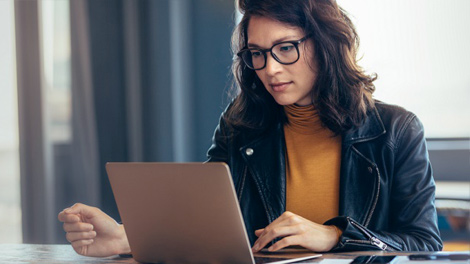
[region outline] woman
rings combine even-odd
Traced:
[[[255,253],[268,245],[268,250],[275,251],[288,246],[300,246],[316,251],[347,250],[434,251],[442,249],[434,204],[434,184],[421,123],[413,114],[399,107],[372,100],[375,76],[369,76],[357,65],[356,56],[358,40],[354,27],[342,9],[332,0],[301,0],[295,2],[283,0],[238,0],[243,17],[233,35],[233,49],[236,54],[233,64],[233,71],[239,92],[221,117],[208,153],[209,161],[226,162],[230,167],[248,234]],[[59,213],[69,240],[78,253],[91,256],[105,256],[128,252],[129,248],[123,227],[96,208],[78,204]]]

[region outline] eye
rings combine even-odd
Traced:
[[[285,44],[287,45],[283,45],[279,47],[279,50],[282,52],[288,52],[293,50],[294,49],[294,45],[290,44]]]
[[[254,58],[261,56],[262,56],[261,52],[257,50],[252,50],[251,52],[251,56]]]

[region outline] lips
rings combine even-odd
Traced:
[[[285,91],[292,82],[279,82],[275,83],[271,83],[270,85],[273,91],[276,92],[281,92]]]

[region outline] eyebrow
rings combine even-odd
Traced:
[[[284,37],[274,40],[276,41],[273,41],[273,45],[274,45],[281,42],[286,41],[293,38],[298,37],[294,35],[289,35]],[[248,43],[248,47],[259,48],[260,48],[260,46],[254,43]]]

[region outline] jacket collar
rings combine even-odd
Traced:
[[[367,116],[362,125],[357,128],[347,131],[343,133],[343,141],[342,139],[344,145],[350,145],[361,142],[372,140],[386,133],[385,127],[376,107],[369,110]],[[283,127],[280,121],[268,135],[264,134],[257,137],[251,139],[244,144],[247,146],[251,145],[254,143],[259,144],[271,136],[283,136]]]
[[[368,114],[362,125],[355,129],[347,131],[343,134],[343,145],[352,145],[352,144],[371,140],[376,138],[386,133],[386,130],[379,113],[376,107],[375,107],[368,111]]]

